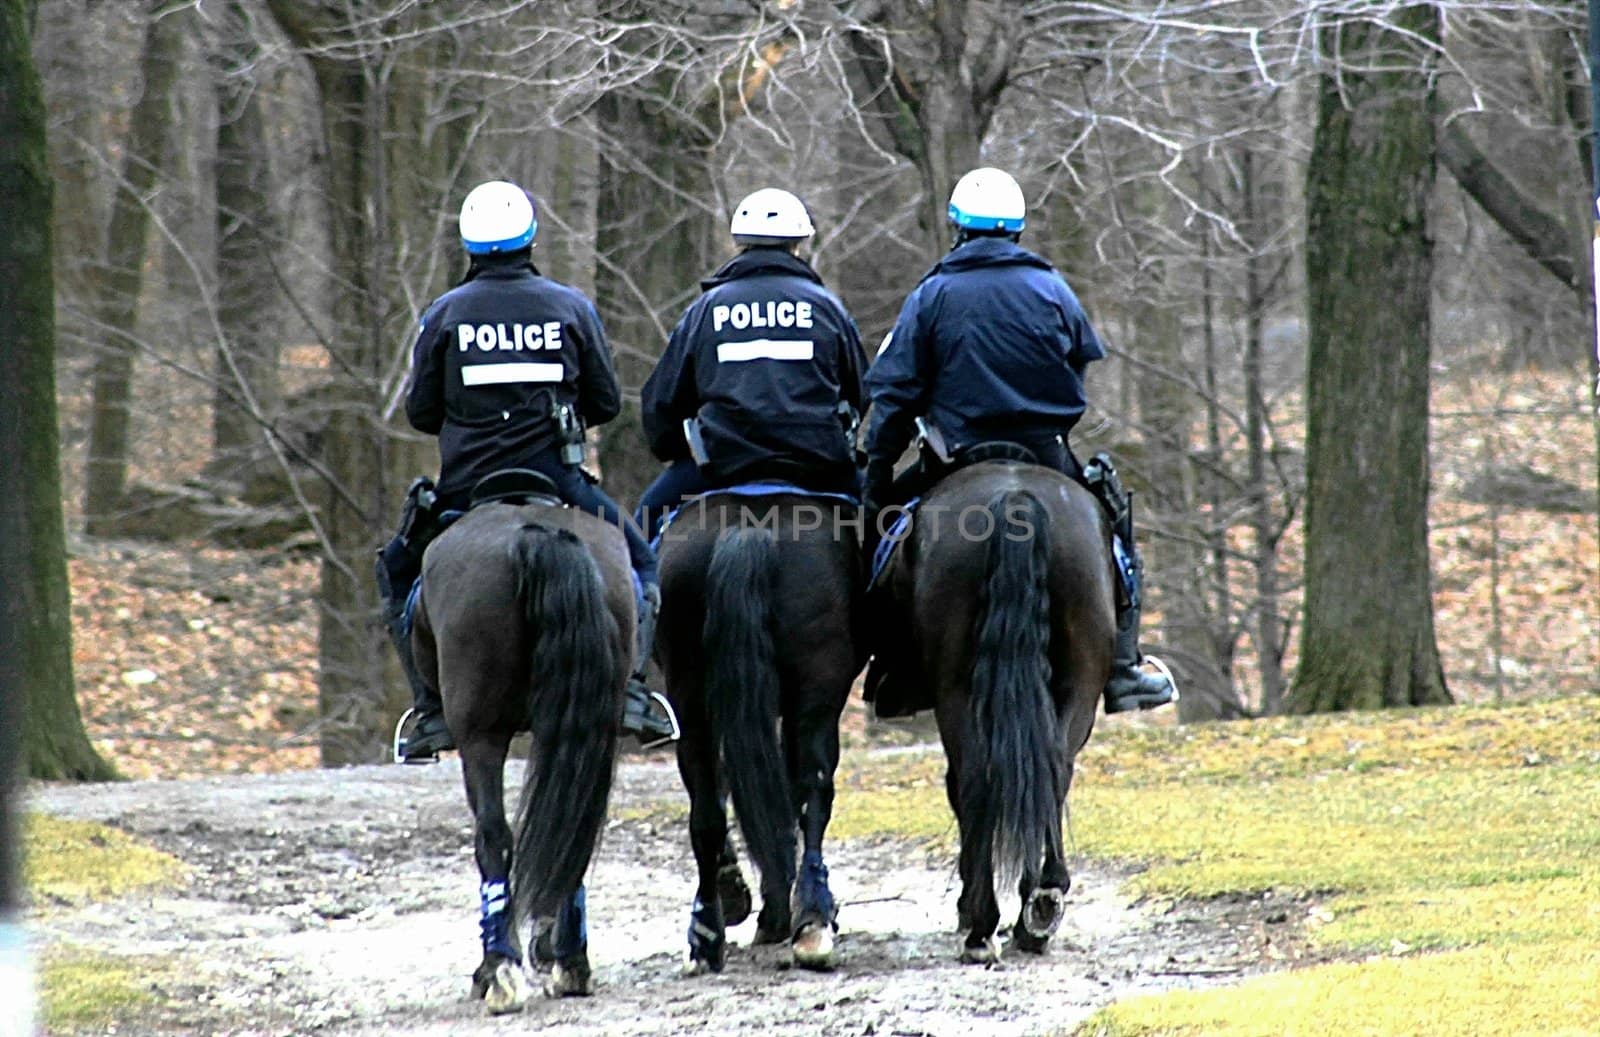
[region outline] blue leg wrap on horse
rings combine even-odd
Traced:
[[[483,948],[486,955],[494,954],[521,964],[521,956],[512,945],[509,929],[510,923],[506,883],[503,879],[483,882],[480,887],[480,924]]]
[[[797,879],[797,896],[801,912],[814,911],[831,924],[836,916],[836,905],[828,885],[828,870],[819,851],[808,851],[803,855]]]
[[[717,926],[705,917],[713,910],[696,895],[693,903],[688,933],[688,941],[692,960],[714,961],[719,957],[726,938],[725,934],[719,935]]]
[[[570,900],[560,908],[552,934],[552,951],[558,960],[566,959],[584,950],[587,944],[586,915],[586,889],[581,884]]]

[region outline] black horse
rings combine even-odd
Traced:
[[[699,879],[688,931],[692,966],[720,972],[726,959],[726,904],[742,883],[727,853],[727,823],[722,791],[726,781],[747,847],[761,874],[757,944],[790,940],[794,961],[806,968],[828,968],[832,959],[835,908],[820,847],[834,804],[833,776],[839,759],[839,719],[866,656],[853,622],[862,582],[859,511],[843,501],[788,494],[751,498],[715,493],[689,502],[664,533],[661,546],[662,618],[655,647],[683,730],[676,747],[680,773],[691,800],[690,833]],[[796,869],[796,828],[803,835],[803,855]]]
[[[521,923],[531,917],[542,925],[534,956],[550,969],[544,985],[550,995],[589,993],[583,878],[602,830],[614,771],[623,687],[632,662],[635,596],[622,532],[598,517],[552,503],[490,503],[474,508],[437,538],[426,551],[412,637],[416,661],[422,675],[442,691],[445,718],[459,748],[469,806],[474,813],[476,860],[480,872],[483,958],[473,977],[473,993],[495,1013],[519,1010],[523,1003]],[[514,833],[507,824],[502,772],[510,742],[521,731],[532,731],[532,744]]]
[[[959,921],[965,933],[962,958],[974,962],[994,962],[1001,952],[994,936],[1000,920],[994,882],[1017,881],[1023,907],[1011,940],[1020,949],[1040,953],[1061,920],[1069,878],[1062,847],[1062,820],[1076,754],[1088,740],[1110,670],[1115,633],[1114,567],[1109,528],[1100,505],[1089,492],[1056,471],[1032,464],[989,462],[958,470],[924,496],[908,539],[883,576],[898,608],[908,618],[917,678],[929,687],[947,760],[946,791],[961,833]]]

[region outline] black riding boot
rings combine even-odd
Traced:
[[[650,583],[644,584],[636,630],[635,668],[626,685],[622,729],[625,733],[633,735],[644,749],[655,748],[676,740],[681,732],[675,713],[666,697],[649,689],[645,681],[645,672],[653,653],[655,628],[661,601],[659,585]]]
[[[1150,709],[1175,701],[1178,693],[1168,673],[1152,674],[1139,668],[1143,660],[1138,645],[1142,597],[1142,563],[1138,555],[1134,537],[1131,493],[1125,492],[1109,456],[1098,452],[1083,469],[1084,483],[1105,507],[1112,524],[1114,559],[1122,581],[1117,598],[1117,628],[1111,676],[1104,690],[1105,709],[1108,714],[1140,709]]]
[[[890,719],[910,716],[932,704],[918,701],[919,667],[913,655],[912,632],[903,614],[903,608],[893,597],[888,586],[877,586],[868,591],[864,604],[869,630],[867,635],[872,654],[863,688],[863,699],[873,706],[873,715],[879,719]]]
[[[1139,604],[1129,604],[1120,609],[1117,619],[1117,631],[1111,676],[1104,690],[1105,711],[1109,714],[1133,710],[1151,709],[1175,701],[1177,697],[1176,689],[1166,675],[1149,673],[1139,668],[1142,660],[1138,647],[1140,608]]]
[[[437,761],[438,752],[456,748],[443,718],[441,693],[425,681],[417,669],[411,647],[410,632],[404,614],[409,585],[398,592],[384,557],[381,553],[376,564],[377,582],[382,597],[385,626],[413,695],[413,708],[402,717],[396,728],[394,752],[397,762],[424,763]]]

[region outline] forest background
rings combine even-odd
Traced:
[[[55,210],[55,365],[75,644],[61,700],[31,702],[30,768],[41,776],[97,774],[94,753],[136,776],[374,761],[407,697],[378,626],[369,560],[391,529],[406,482],[437,464],[431,441],[405,428],[401,404],[416,316],[463,268],[453,219],[466,189],[491,176],[523,183],[540,206],[539,268],[596,298],[631,401],[700,279],[729,254],[729,206],[754,187],[781,185],[805,198],[819,227],[811,257],[875,346],[917,278],[949,244],[942,206],[957,175],[981,163],[1013,170],[1030,201],[1027,244],[1059,265],[1113,351],[1091,374],[1092,408],[1073,440],[1080,456],[1109,449],[1135,488],[1151,598],[1144,640],[1180,677],[1184,722],[1326,707],[1301,665],[1305,628],[1337,608],[1314,593],[1318,578],[1349,611],[1332,625],[1347,654],[1419,676],[1335,695],[1334,705],[1506,700],[1594,691],[1600,654],[1585,10],[1575,3],[1190,3],[499,0],[490,3],[42,0],[34,6],[32,50],[45,90]],[[629,504],[654,471],[632,410],[594,435],[595,459],[613,495]],[[1375,502],[1373,515],[1327,520],[1344,501]],[[81,707],[91,740],[57,737]]]

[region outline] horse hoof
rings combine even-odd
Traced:
[[[499,961],[490,976],[484,978],[481,996],[490,1015],[501,1015],[519,1012],[524,1008],[528,993],[520,966],[510,961]]]
[[[1055,934],[1063,918],[1065,910],[1065,898],[1062,890],[1053,888],[1037,888],[1032,892],[1023,908],[1021,919],[1021,930],[1041,944]]]
[[[834,940],[832,927],[825,923],[814,923],[802,927],[792,940],[791,949],[794,964],[807,969],[823,971],[831,969]]]
[[[544,981],[544,992],[547,997],[558,998],[573,996],[590,996],[592,992],[591,972],[585,967],[570,967],[557,961],[551,968]]]
[[[751,892],[744,879],[737,863],[729,862],[720,866],[717,875],[717,888],[725,925],[730,927],[742,923],[750,914],[753,908],[753,900]]]
[[[1030,934],[1026,928],[1019,924],[1012,932],[1010,946],[1022,952],[1037,955],[1043,955],[1047,950],[1048,939],[1036,937]]]
[[[787,932],[779,929],[771,929],[759,926],[752,937],[752,946],[779,944],[785,942],[788,938]]]
[[[691,978],[720,973],[723,969],[725,962],[713,962],[706,959],[692,957],[682,965],[681,975],[686,978]]]
[[[539,924],[533,948],[533,961],[539,965],[549,965],[554,963],[557,959],[553,946],[554,925],[552,921],[546,920]]]
[[[961,954],[961,962],[968,964],[994,965],[999,963],[1001,956],[1001,950],[998,941],[992,935],[981,939],[978,943],[974,943],[969,940],[964,942]]]

